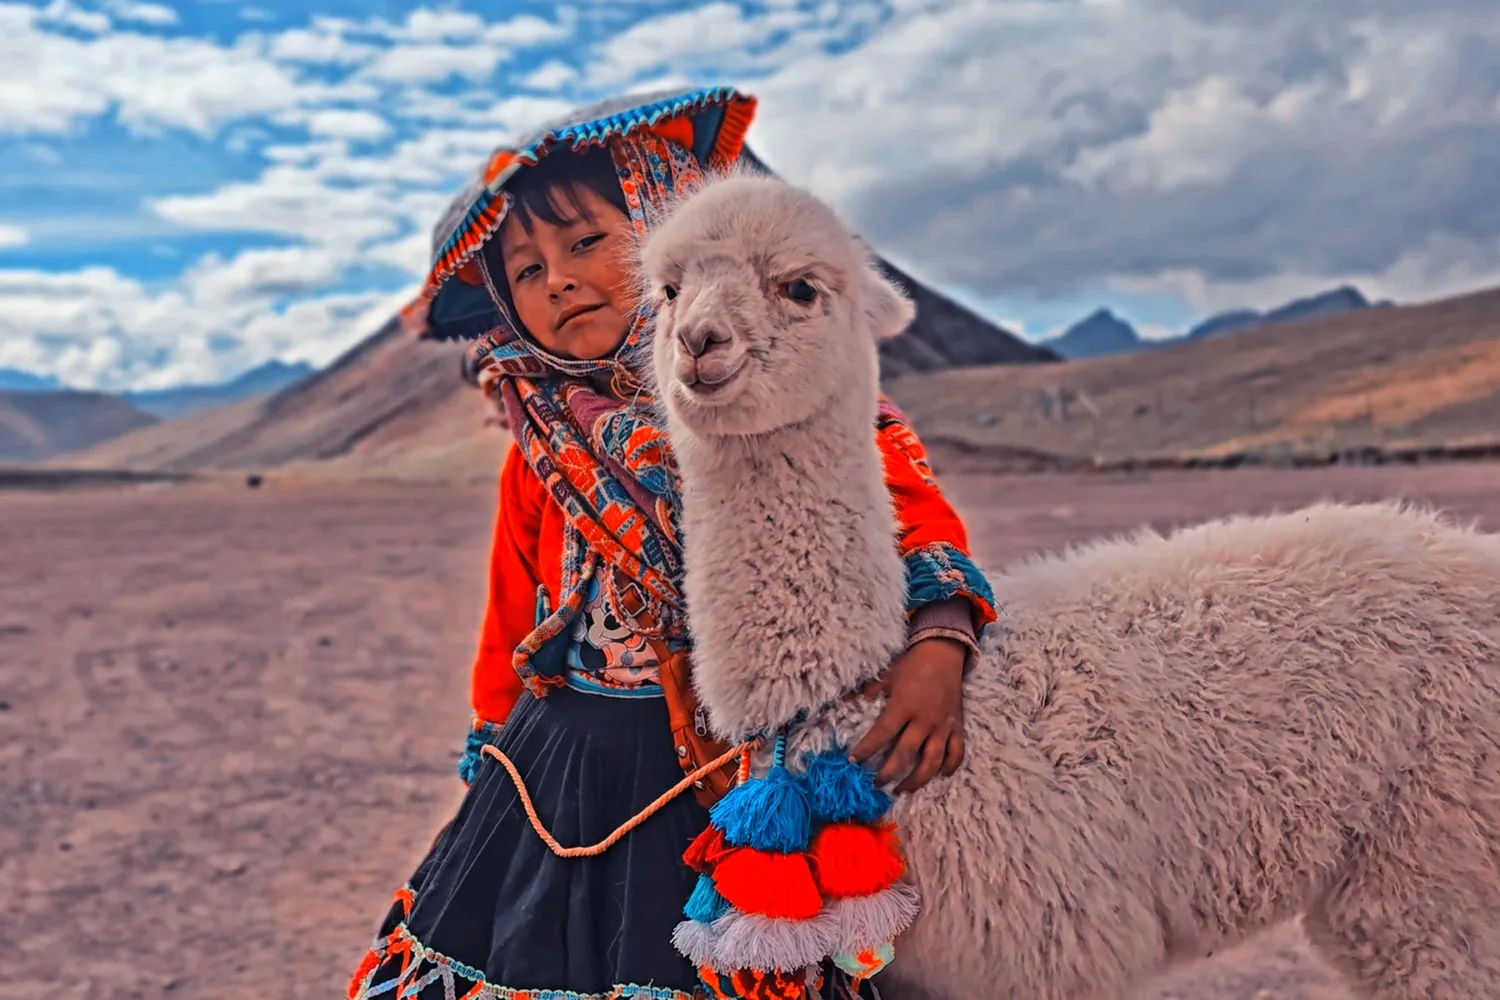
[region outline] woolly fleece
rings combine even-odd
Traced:
[[[894,804],[923,908],[879,982],[889,998],[1073,1000],[1121,997],[1172,961],[1198,957],[1299,913],[1314,945],[1373,1000],[1500,997],[1500,541],[1405,505],[1320,506],[1274,516],[1229,518],[1162,536],[1147,531],[1023,563],[992,579],[1003,611],[966,683],[967,757],[960,772]],[[821,201],[778,181],[741,175],[718,180],[685,200],[648,240],[642,262],[651,295],[671,286],[654,347],[658,385],[684,484],[686,583],[699,693],[722,734],[741,735],[815,709],[883,669],[902,645],[903,583],[872,428],[877,393],[875,340],[903,328],[911,308],[874,270],[866,251]],[[793,743],[793,756],[856,740],[879,708],[859,700],[817,715]],[[811,305],[788,294],[795,277],[817,289]],[[696,360],[685,344],[709,345]]]

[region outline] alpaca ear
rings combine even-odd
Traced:
[[[863,279],[859,299],[868,327],[877,341],[893,339],[903,333],[916,317],[915,304],[889,280],[880,273],[872,260],[862,269]]]

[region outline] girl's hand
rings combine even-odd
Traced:
[[[850,757],[861,764],[884,751],[887,757],[875,777],[879,786],[901,781],[895,790],[899,794],[914,792],[939,775],[952,776],[963,761],[964,751],[962,682],[968,651],[962,642],[945,638],[928,638],[914,644],[896,659],[884,677],[862,691],[866,698],[888,695],[887,704],[868,732],[851,750]]]

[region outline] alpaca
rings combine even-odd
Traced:
[[[1407,506],[1320,504],[1295,513],[1214,521],[1164,536],[1146,532],[1024,562],[992,580],[1002,612],[965,680],[967,756],[958,773],[898,799],[893,807],[922,909],[877,982],[886,998],[1073,1000],[1124,997],[1172,962],[1202,957],[1262,928],[1300,915],[1312,944],[1372,999],[1500,997],[1500,541]],[[682,481],[685,578],[698,693],[720,735],[739,739],[813,710],[792,741],[792,756],[856,741],[880,705],[843,696],[882,671],[904,646],[904,577],[872,429],[878,397],[877,340],[904,330],[914,309],[873,267],[870,253],[819,199],[774,179],[733,174],[687,196],[642,247],[642,281],[661,307],[652,365]]]

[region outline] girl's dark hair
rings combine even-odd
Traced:
[[[554,151],[534,166],[521,168],[506,187],[513,199],[510,211],[528,234],[532,233],[537,220],[556,226],[574,222],[586,212],[574,193],[577,187],[585,187],[606,200],[623,214],[628,215],[628,208],[612,157],[607,147],[597,146],[582,152]],[[493,235],[486,243],[482,251],[497,292],[503,298],[512,318],[518,323],[498,239]]]

